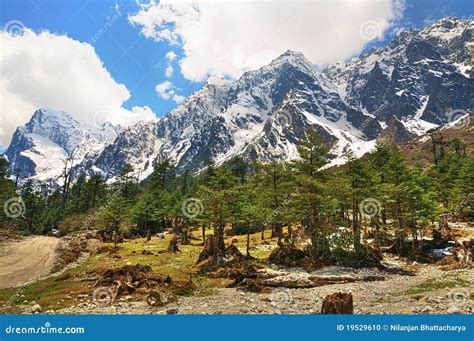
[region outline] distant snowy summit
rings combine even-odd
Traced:
[[[76,120],[68,113],[44,109],[37,110],[29,122],[16,130],[6,154],[13,169],[19,169],[22,175],[42,180],[55,179],[61,176],[64,158],[73,157],[74,172],[99,173],[110,180],[118,175],[125,163],[131,163],[141,180],[151,174],[155,160],[169,158],[173,160],[179,171],[187,170],[194,171],[201,170],[210,159],[219,164],[238,156],[247,162],[258,161],[285,160],[297,158],[297,146],[309,128],[316,130],[331,149],[331,165],[343,163],[345,153],[352,151],[358,158],[373,148],[377,138],[398,142],[424,134],[427,130],[452,121],[459,113],[472,111],[474,87],[472,76],[472,45],[473,21],[447,17],[423,29],[402,31],[385,47],[372,50],[346,63],[335,63],[321,70],[298,52],[288,51],[260,69],[246,72],[236,81],[213,79],[157,122],[141,122],[122,130],[109,125],[98,128]]]

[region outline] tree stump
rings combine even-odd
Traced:
[[[206,239],[204,245],[204,247],[199,256],[198,259],[197,263],[199,263],[209,258],[210,257],[214,257],[216,253],[216,250],[215,239],[213,235],[209,235]]]
[[[151,240],[151,232],[148,230],[146,233],[146,240],[147,242]]]
[[[178,238],[176,237],[172,237],[174,238],[170,240],[167,250],[170,253],[180,253],[180,251],[178,247]]]
[[[184,229],[181,235],[181,244],[184,245],[188,245],[190,244],[189,240],[189,236],[186,229]]]
[[[326,296],[323,302],[321,310],[321,314],[353,314],[353,298],[351,293],[343,293],[340,292],[332,294]]]

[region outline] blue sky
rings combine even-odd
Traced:
[[[182,96],[187,96],[202,86],[205,79],[201,76],[209,70],[205,68],[198,73],[193,71],[206,61],[206,56],[187,61],[183,64],[188,66],[188,71],[181,72],[179,64],[183,57],[183,49],[187,48],[196,51],[196,46],[183,44],[181,40],[157,39],[143,33],[142,29],[146,26],[142,21],[150,17],[147,12],[132,25],[130,17],[146,9],[134,0],[71,0],[67,1],[51,0],[2,0],[0,6],[0,23],[2,27],[13,21],[18,21],[35,32],[45,30],[58,35],[66,35],[72,39],[92,45],[98,57],[115,82],[119,84],[124,84],[130,93],[130,98],[124,101],[123,107],[130,110],[135,107],[147,106],[159,117],[178,105],[172,96],[160,96],[156,90],[156,85],[166,81],[173,85],[173,93]],[[373,46],[381,46],[391,39],[395,30],[400,28],[421,27],[429,22],[448,15],[466,18],[474,13],[472,1],[464,0],[419,0],[405,2],[405,8],[396,19],[392,19],[392,25],[383,31],[383,39],[374,39],[342,55],[347,58],[347,53],[354,54]],[[174,60],[170,61],[164,56],[172,50],[177,56]],[[174,71],[172,75],[166,75],[166,69],[170,65]],[[223,71],[229,62],[224,61],[218,71]],[[235,68],[228,72],[234,76],[239,75]],[[113,22],[103,33],[99,33],[107,24]],[[215,57],[210,50],[209,60]],[[0,151],[3,142],[0,138]],[[10,120],[9,116],[2,119]],[[327,60],[325,55],[321,60]]]
[[[34,30],[41,30],[45,29],[60,34],[65,34],[74,39],[84,42],[89,42],[94,46],[99,57],[117,82],[125,84],[132,94],[130,100],[125,103],[125,107],[130,108],[136,105],[149,105],[156,114],[162,115],[177,105],[172,101],[164,101],[157,96],[154,88],[157,82],[165,80],[164,74],[166,66],[165,53],[170,50],[168,44],[154,41],[146,38],[139,34],[139,30],[128,22],[127,15],[137,11],[138,7],[134,1],[124,0],[117,1],[97,0],[90,1],[76,0],[61,1],[37,0],[3,0],[1,5],[0,18],[1,27],[11,20],[19,20]],[[200,84],[184,80],[176,71],[172,81],[182,85],[183,93],[188,94],[200,87]],[[91,41],[108,20],[117,14],[114,7],[118,4],[121,15],[101,37],[94,42]]]

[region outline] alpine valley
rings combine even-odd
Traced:
[[[20,169],[20,176],[42,181],[51,180],[56,181],[62,176],[65,158],[73,164],[73,174],[84,172],[89,175],[97,172],[109,180],[116,177],[126,163],[131,163],[141,180],[151,174],[156,160],[171,159],[179,171],[199,171],[211,160],[219,164],[237,157],[249,162],[256,161],[286,160],[297,158],[297,147],[309,128],[316,130],[331,149],[331,165],[342,164],[348,151],[359,157],[373,149],[378,139],[401,144],[422,135],[429,130],[449,123],[472,111],[474,87],[472,63],[474,20],[446,17],[424,28],[401,31],[386,47],[373,49],[345,63],[335,63],[320,69],[298,52],[288,51],[260,69],[246,72],[238,80],[213,79],[157,121],[143,122],[124,128],[107,124],[93,126],[75,119],[73,113],[62,112],[61,108],[36,110],[28,123],[17,129],[5,154],[13,170]]]

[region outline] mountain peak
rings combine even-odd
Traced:
[[[70,115],[63,111],[60,111],[48,108],[38,108],[33,114],[31,120],[44,118],[53,117],[65,117],[72,118]]]
[[[305,57],[301,52],[297,51],[290,50],[286,50],[285,52],[280,55],[280,57],[283,57],[292,56],[305,58]]]
[[[304,55],[303,53],[297,51],[287,50],[282,54],[278,57],[272,61],[272,65],[275,62],[297,61],[301,62],[305,64],[312,64]]]

